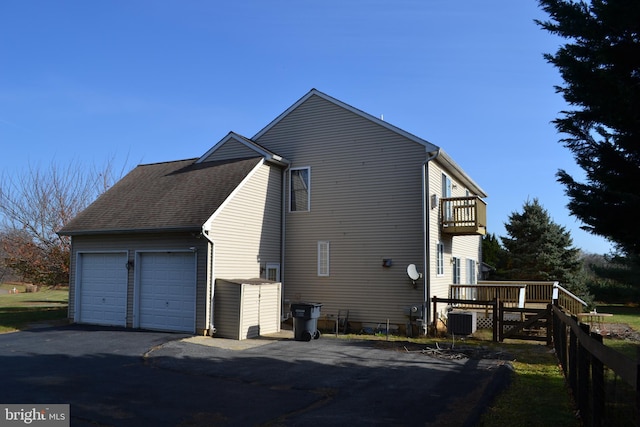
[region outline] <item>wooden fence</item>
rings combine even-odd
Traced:
[[[589,333],[589,325],[579,324],[575,318],[567,316],[558,306],[553,306],[553,340],[556,353],[574,396],[581,418],[586,426],[594,427],[619,425],[640,426],[640,357],[633,360],[603,344],[601,334]]]
[[[513,339],[540,341],[546,342],[547,346],[552,344],[551,304],[547,304],[547,308],[542,309],[532,308],[519,308],[507,307],[500,301],[498,320],[499,320],[498,339],[501,342],[508,338]],[[507,313],[512,314],[517,314],[520,320],[509,320],[505,317]]]
[[[438,303],[492,312],[493,334],[493,341],[502,341],[507,338],[541,340],[553,345],[578,408],[580,417],[586,427],[598,427],[623,425],[640,427],[640,348],[636,361],[603,344],[602,334],[590,333],[588,324],[579,323],[575,314],[566,314],[567,308],[561,308],[559,296],[563,293],[557,292],[553,305],[548,305],[546,309],[508,307],[497,298],[490,300],[433,297],[433,326],[438,324]],[[545,334],[528,336],[520,333],[527,329],[534,329]],[[520,321],[505,318],[505,313],[517,313],[522,316]],[[574,313],[578,313],[583,306],[579,303]]]
[[[496,297],[492,300],[471,300],[452,298],[439,298],[434,296],[432,299],[433,309],[433,315],[434,335],[437,331],[438,320],[438,303],[444,303],[453,306],[459,305],[472,310],[491,312],[492,320],[493,342],[501,342],[506,338],[513,339],[543,341],[550,345],[551,343],[551,336],[550,305],[545,309],[541,309],[510,307]],[[516,313],[517,320],[507,318],[507,313],[512,314]],[[538,332],[541,331],[542,335]]]

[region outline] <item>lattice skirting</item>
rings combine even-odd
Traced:
[[[493,316],[490,312],[487,317],[485,311],[477,312],[477,329],[489,329],[493,328]],[[505,314],[504,319],[509,320],[517,321],[521,319],[519,314]]]

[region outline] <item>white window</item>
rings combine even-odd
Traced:
[[[442,195],[441,193],[442,198],[450,198],[452,195],[452,183],[450,178],[446,175],[442,173]],[[444,202],[444,212],[442,212],[445,221],[450,221],[453,219],[451,202]]]
[[[467,284],[473,285],[477,284],[477,276],[476,267],[477,265],[475,260],[471,259],[466,259],[466,280]],[[477,300],[478,296],[478,289],[475,287],[469,289],[470,291],[468,297],[472,299]]]
[[[444,274],[444,244],[440,242],[438,243],[437,244],[437,248],[436,252],[437,256],[437,266],[436,273],[437,271],[437,276],[443,276]]]
[[[279,282],[280,280],[280,264],[278,263],[267,263],[266,266],[266,278],[267,280]]]
[[[450,178],[446,175],[442,173],[442,197],[445,198],[451,197],[452,193],[452,182]]]
[[[290,172],[290,212],[306,211],[310,210],[310,167],[304,167],[302,168],[292,168]]]
[[[330,241],[318,241],[318,262],[317,264],[318,276],[329,276],[329,253]]]
[[[457,257],[453,257],[453,284],[460,284],[461,282],[461,259]]]
[[[467,259],[467,271],[466,269],[467,284],[475,284],[477,283],[476,262],[474,259]]]

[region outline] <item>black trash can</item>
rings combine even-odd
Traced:
[[[317,328],[317,321],[320,316],[320,313],[322,304],[316,303],[291,303],[291,311],[293,319],[294,339],[297,341],[310,341],[312,338],[317,339],[320,337],[320,333]]]

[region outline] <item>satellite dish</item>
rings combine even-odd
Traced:
[[[416,267],[415,264],[409,264],[407,268],[407,273],[410,279],[414,282],[422,277],[422,274],[418,272]]]

